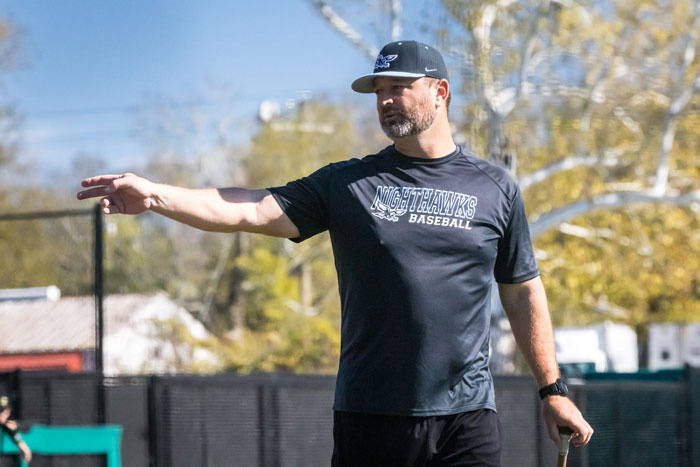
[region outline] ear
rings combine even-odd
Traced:
[[[436,104],[440,107],[446,107],[446,102],[450,93],[450,88],[449,83],[446,79],[442,79],[437,82],[436,87]]]

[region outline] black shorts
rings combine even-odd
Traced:
[[[347,412],[334,412],[334,450],[332,460],[332,467],[379,467],[500,466],[502,437],[500,423],[495,412],[487,408],[453,415],[424,417],[375,415]]]

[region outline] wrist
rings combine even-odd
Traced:
[[[565,381],[561,378],[558,378],[555,382],[545,386],[541,387],[538,392],[541,399],[544,400],[554,396],[567,397],[568,395],[568,388]]]
[[[168,195],[167,191],[169,187],[168,185],[152,182],[149,181],[150,185],[148,192],[147,198],[148,202],[148,209],[157,212],[166,209]]]

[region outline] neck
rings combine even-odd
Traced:
[[[397,151],[407,156],[420,158],[431,159],[443,157],[455,151],[456,146],[453,140],[449,126],[446,119],[436,119],[432,126],[420,134],[413,136],[408,136],[394,139],[395,147]]]

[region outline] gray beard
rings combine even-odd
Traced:
[[[432,124],[436,114],[428,112],[427,115],[416,115],[416,112],[412,115],[408,115],[401,121],[391,124],[381,124],[383,130],[390,139],[400,138],[408,136],[416,136],[429,128]]]

